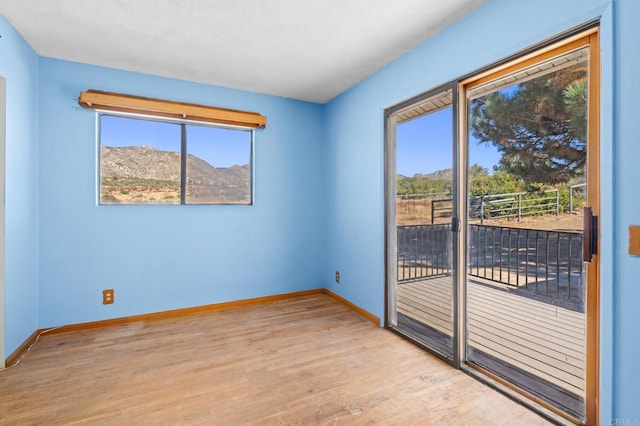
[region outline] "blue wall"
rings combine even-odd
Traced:
[[[636,124],[640,109],[637,99],[640,90],[636,71],[640,65],[637,19],[640,15],[640,3],[635,0],[604,1],[600,0],[543,0],[532,2],[493,0],[451,26],[333,100],[326,107],[326,168],[333,171],[327,178],[327,253],[324,281],[329,288],[380,317],[384,316],[384,161],[383,112],[385,108],[508,56],[519,50],[592,19],[601,18],[602,76],[601,162],[602,166],[601,351],[601,412],[603,424],[609,424],[611,418],[640,419],[640,368],[637,361],[640,345],[637,330],[637,306],[640,300],[640,259],[627,256],[627,225],[640,222],[640,202],[634,187],[640,179],[640,170],[637,166],[640,150],[636,134]],[[334,284],[332,277],[336,268],[341,270],[342,284]]]
[[[322,107],[316,104],[57,60],[40,58],[40,327],[46,327],[277,294],[321,287],[322,248],[317,242],[322,237]],[[268,117],[267,129],[255,132],[255,206],[96,206],[96,113],[78,106],[78,94],[88,88],[261,112]],[[115,288],[115,305],[101,305],[101,290]]]
[[[38,57],[30,47],[0,14],[0,73],[6,80],[7,93],[6,106],[6,206],[5,210],[6,250],[5,294],[6,298],[5,325],[5,358],[10,354],[32,333],[38,328],[38,172]]]
[[[614,334],[613,391],[613,409],[614,417],[625,419],[640,419],[640,332],[639,328],[640,320],[639,312],[640,296],[640,258],[628,255],[628,226],[632,224],[640,225],[640,194],[638,190],[640,179],[640,168],[637,163],[640,158],[640,138],[638,134],[640,83],[637,72],[640,68],[640,30],[638,20],[640,16],[640,2],[633,0],[620,0],[616,2],[615,39],[615,101],[614,105],[615,157],[613,178],[615,183],[615,241],[614,251],[615,277],[613,283],[614,320],[613,325]]]

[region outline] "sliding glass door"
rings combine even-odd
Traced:
[[[477,85],[467,85],[466,96],[468,155],[467,222],[467,248],[466,361],[503,379],[541,401],[578,419],[583,418],[585,405],[586,293],[583,256],[583,207],[589,190],[587,145],[588,111],[589,48],[585,47],[527,66]]]
[[[530,406],[573,422],[593,422],[597,417],[598,290],[597,215],[599,208],[599,98],[598,31],[596,27],[471,76],[387,110],[387,326],[481,379],[498,383],[506,391],[520,395]]]
[[[393,171],[392,202],[390,208],[394,213],[394,220],[390,227],[396,247],[395,260],[390,264],[395,267],[393,287],[390,292],[390,298],[393,302],[392,323],[396,329],[448,360],[453,360],[454,336],[454,284],[453,263],[454,241],[452,229],[452,207],[454,200],[453,122],[452,89],[448,88],[429,94],[424,98],[411,103],[394,115],[392,131],[395,136]]]

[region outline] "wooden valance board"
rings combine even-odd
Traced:
[[[107,111],[137,114],[155,117],[162,117],[176,119],[254,128],[266,128],[266,117],[258,113],[228,109],[210,106],[150,98],[95,90],[89,90],[80,93],[78,101],[82,107],[102,111]]]

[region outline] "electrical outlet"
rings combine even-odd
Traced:
[[[335,273],[335,279],[336,283],[340,283],[340,273],[341,272],[337,271]]]
[[[110,304],[114,303],[114,290],[112,289],[105,289],[107,290],[103,290],[103,304]]]

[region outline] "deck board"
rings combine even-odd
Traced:
[[[570,330],[575,329],[577,332],[583,328],[584,314],[576,312],[557,306],[542,302],[538,302],[534,304],[528,302],[532,299],[502,291],[500,301],[494,300],[495,290],[490,286],[481,286],[476,284],[471,286],[470,290],[475,297],[484,299],[487,303],[500,303],[505,310],[513,313],[517,313],[522,317],[535,318],[548,323],[556,323],[560,322],[566,325],[562,330]],[[524,307],[528,308],[523,311],[519,310]],[[484,288],[490,291],[479,291]],[[502,300],[509,302],[502,304]]]
[[[469,345],[485,353],[581,397],[584,393],[585,319],[583,314],[521,296],[485,284],[471,278],[468,283],[468,327]],[[453,334],[452,319],[452,283],[450,277],[439,277],[397,285],[398,312],[415,319],[449,336]]]
[[[568,347],[558,344],[554,338],[544,339],[530,333],[519,333],[520,330],[516,327],[511,327],[508,325],[501,324],[504,332],[512,334],[512,337],[516,343],[524,345],[535,345],[540,351],[549,355],[561,357],[560,359],[568,359],[572,365],[581,366],[584,362],[584,357],[581,355],[580,348],[576,346]],[[482,315],[470,313],[471,321],[478,330],[486,330],[487,334],[495,331],[495,322]]]
[[[579,351],[583,346],[584,336],[577,333],[572,333],[561,330],[555,330],[553,324],[543,324],[535,322],[535,320],[529,321],[519,318],[514,318],[514,314],[505,313],[500,310],[500,306],[489,306],[476,303],[476,309],[471,313],[486,317],[493,322],[498,322],[503,327],[510,327],[516,330],[519,334],[523,334],[534,337],[539,337],[542,332],[546,335],[542,339],[548,341],[554,346],[558,345]],[[558,323],[557,327],[563,326]]]

